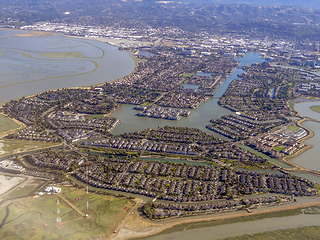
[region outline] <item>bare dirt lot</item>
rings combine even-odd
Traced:
[[[19,177],[13,177],[2,175],[0,175],[0,195],[4,194],[5,193],[9,190],[11,189],[25,180],[25,178]]]

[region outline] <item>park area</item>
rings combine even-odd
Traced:
[[[112,237],[113,232],[121,223],[135,205],[135,201],[122,197],[118,197],[95,194],[89,192],[88,198],[89,204],[88,217],[83,216],[87,213],[86,206],[87,197],[85,190],[72,187],[62,187],[62,191],[59,195],[59,204],[61,220],[61,225],[57,225],[57,204],[58,196],[45,194],[41,197],[36,196],[13,200],[4,207],[0,209],[0,235],[0,239],[67,239],[108,239]]]

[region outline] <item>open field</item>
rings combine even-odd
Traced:
[[[92,115],[89,114],[87,115],[85,115],[85,119],[92,119],[103,118],[106,117],[102,114],[90,114]]]
[[[14,177],[6,175],[0,175],[0,195],[4,194],[6,192],[11,189],[25,180],[25,178],[19,177]]]
[[[2,115],[0,115],[0,134],[3,133],[19,128],[19,125],[8,118]]]
[[[135,211],[130,215],[126,221],[122,226],[120,234],[117,235],[114,239],[114,240],[126,238],[124,237],[129,236],[133,233],[133,236],[136,237],[143,236],[146,232],[150,232],[155,231],[163,224],[155,223],[153,223],[144,219]]]
[[[50,52],[48,53],[37,53],[41,56],[49,58],[85,58],[87,57],[80,52]]]
[[[315,112],[320,113],[320,105],[315,105],[317,106],[311,106],[310,109]]]
[[[31,177],[27,176],[23,176],[19,175],[19,177],[15,174],[2,174],[4,175],[0,175],[0,180],[1,182],[0,187],[1,193],[0,191],[0,206],[2,206],[1,204],[8,204],[14,199],[26,197],[33,196],[35,192],[45,186],[47,182],[39,179],[35,179]],[[1,222],[1,217],[0,220]]]
[[[234,237],[223,239],[226,240],[253,240],[251,239],[258,240],[263,240],[267,239],[272,240],[282,239],[280,240],[299,239],[319,239],[320,233],[320,227],[318,226],[312,226],[308,227],[304,227],[291,229],[288,229],[273,231],[261,233],[250,235],[245,235]]]
[[[20,153],[47,148],[60,145],[60,143],[52,143],[37,141],[31,141],[12,139],[0,139],[0,157],[4,156],[9,155]]]
[[[27,126],[23,123],[15,119],[10,119],[12,118],[7,117],[1,113],[0,114],[0,139],[12,133],[25,127]],[[2,145],[0,142],[0,156],[1,154],[1,149]],[[1,103],[0,105],[1,107]]]
[[[41,180],[29,179],[23,183],[18,187],[12,191],[7,194],[6,196],[2,198],[2,201],[15,199],[24,197],[31,196],[40,188],[42,187],[45,182]]]
[[[108,196],[89,193],[89,218],[80,215],[79,210],[86,213],[86,194],[84,190],[71,187],[63,187],[59,203],[61,216],[62,227],[57,227],[56,223],[57,211],[57,195],[46,195],[36,198],[30,197],[14,201],[7,206],[9,213],[4,225],[0,230],[0,239],[22,239],[17,236],[23,236],[23,239],[91,239],[97,238],[109,239],[114,231],[120,223],[130,211],[135,204],[131,201],[125,198],[119,198]],[[7,210],[3,207],[0,211],[0,221],[2,221]],[[62,199],[65,198],[68,203]]]

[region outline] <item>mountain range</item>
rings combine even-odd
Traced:
[[[31,24],[38,22],[49,22],[101,26],[124,27],[130,28],[149,27],[156,28],[175,27],[192,32],[206,31],[210,33],[221,33],[236,32],[240,33],[247,32],[256,33],[263,36],[265,34],[273,36],[297,38],[297,37],[320,38],[319,34],[320,18],[320,7],[312,9],[305,8],[307,5],[320,6],[320,0],[303,1],[291,0],[293,1],[279,0],[262,1],[254,0],[223,0],[223,5],[221,0],[177,0],[180,2],[160,0],[144,0],[140,1],[134,0],[41,0],[2,0],[0,3],[0,25],[10,24],[18,27],[22,25]],[[280,6],[266,6],[266,5],[276,4]],[[296,5],[300,6],[283,6],[286,5]]]
[[[320,9],[320,0],[309,0],[305,1],[297,0],[269,0],[265,1],[261,0],[182,0],[178,2],[185,2],[193,4],[245,4],[249,5],[266,6],[293,6],[306,8],[313,9]]]

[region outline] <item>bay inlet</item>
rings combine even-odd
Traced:
[[[28,37],[18,36],[22,31],[0,30],[0,51],[2,54],[0,57],[0,69],[2,76],[0,80],[0,103],[6,101],[49,90],[53,90],[61,88],[80,87],[94,85],[105,82],[109,82],[123,77],[131,73],[134,68],[134,63],[128,52],[120,51],[117,48],[106,43],[93,40],[67,37],[60,34],[53,36],[46,36]]]

